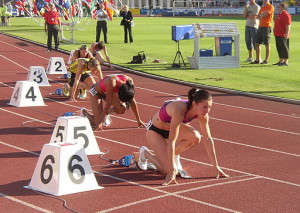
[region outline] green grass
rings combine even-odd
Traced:
[[[269,65],[252,65],[242,62],[248,57],[244,39],[244,28],[245,20],[241,17],[197,17],[185,18],[163,17],[134,17],[135,25],[133,29],[134,44],[123,44],[123,28],[119,25],[121,18],[116,18],[108,24],[108,39],[110,43],[108,47],[109,54],[113,63],[126,67],[145,72],[166,77],[213,86],[267,95],[300,100],[300,61],[298,57],[300,54],[300,39],[298,38],[300,33],[300,16],[292,16],[292,22],[290,45],[290,66],[286,67],[273,66],[272,63],[278,62],[278,57],[275,45],[275,37],[271,38],[271,56]],[[241,51],[241,68],[228,69],[192,70],[189,66],[176,69],[171,67],[173,61],[177,50],[177,44],[171,40],[171,25],[182,25],[196,23],[225,23],[237,23],[241,36],[240,53]],[[46,36],[43,30],[44,27],[38,25],[30,18],[11,18],[11,26],[7,27],[0,27],[3,32],[22,37],[42,43],[46,44]],[[92,20],[86,27],[83,22],[79,25],[87,29],[85,31],[79,30],[74,32],[74,38],[78,44],[70,44],[62,43],[60,47],[66,50],[71,50],[77,48],[82,44],[89,44],[95,41],[95,29],[96,21]],[[180,41],[180,49],[186,63],[188,62],[186,57],[193,55],[193,40]],[[128,63],[138,51],[145,51],[147,58],[147,63],[135,65]],[[214,43],[212,39],[206,38],[201,40],[201,48],[214,49]],[[70,32],[65,30],[65,37],[70,38]],[[160,59],[163,63],[151,63],[156,59]],[[262,50],[263,59],[265,55],[265,49],[263,45]]]

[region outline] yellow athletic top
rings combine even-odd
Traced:
[[[86,67],[88,67],[87,64],[90,59],[88,58],[81,58],[77,59],[74,63],[71,64],[68,70],[68,71],[73,73],[76,74],[79,60],[85,60],[85,63],[84,68],[82,72],[82,74],[84,74],[89,71],[91,71]]]

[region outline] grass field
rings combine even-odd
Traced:
[[[181,80],[219,87],[237,90],[272,96],[282,97],[292,99],[300,99],[300,61],[298,57],[300,54],[300,39],[298,39],[300,32],[300,16],[292,16],[292,23],[290,45],[290,66],[286,67],[273,66],[272,63],[278,62],[278,57],[275,45],[275,38],[272,36],[271,51],[271,57],[268,65],[252,65],[244,62],[248,55],[245,44],[244,37],[244,28],[245,20],[241,17],[190,17],[186,18],[164,17],[134,17],[135,25],[133,29],[134,44],[123,44],[123,28],[119,25],[121,18],[116,18],[111,22],[108,23],[108,50],[112,63],[144,72]],[[171,40],[171,25],[182,25],[196,23],[225,23],[237,23],[241,36],[240,50],[241,54],[241,68],[228,69],[192,70],[189,66],[175,69],[171,67],[173,61],[177,50],[177,44]],[[39,26],[32,18],[18,18],[11,18],[11,26],[5,27],[0,27],[0,31],[46,44],[46,37],[43,26]],[[67,50],[77,49],[81,44],[89,44],[95,41],[95,32],[96,20],[89,21],[84,20],[79,25],[86,30],[78,30],[73,33],[77,44],[72,44],[62,43],[60,48]],[[186,63],[188,63],[187,56],[193,55],[193,40],[180,41],[180,49]],[[137,54],[138,51],[145,51],[147,58],[147,63],[137,65],[127,63],[132,60],[132,56]],[[214,49],[214,40],[207,38],[201,42],[201,48]],[[70,32],[65,30],[64,36],[70,39]],[[163,63],[151,63],[156,59],[160,59]],[[262,46],[262,59],[265,55],[265,48]]]

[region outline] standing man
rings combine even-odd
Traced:
[[[288,66],[289,52],[289,42],[291,23],[291,16],[287,11],[287,5],[281,2],[278,6],[278,11],[279,13],[274,22],[275,22],[274,29],[274,34],[276,41],[276,46],[279,58],[279,62],[276,63],[272,65],[287,66]]]
[[[96,14],[97,25],[96,28],[96,42],[99,42],[100,40],[101,29],[102,30],[103,30],[104,39],[104,43],[108,44],[107,37],[107,21],[108,15],[104,7],[104,6],[103,2],[99,2],[96,6],[97,7]]]
[[[272,29],[272,24],[274,13],[274,9],[273,5],[271,5],[269,0],[265,0],[263,1],[263,5],[261,8],[257,17],[260,21],[259,27],[257,32],[257,36],[255,50],[256,48],[256,59],[253,63],[252,61],[251,64],[268,64],[268,60],[270,55],[270,40]],[[265,60],[261,62],[261,54],[260,45],[264,44],[266,48],[266,55]]]
[[[245,5],[244,14],[243,14],[246,19],[245,32],[245,38],[246,44],[248,51],[248,60],[247,58],[246,62],[252,62],[254,61],[253,56],[253,49],[257,49],[255,47],[257,30],[259,25],[259,21],[257,18],[257,16],[260,10],[260,6],[257,4],[256,4],[255,0],[250,0],[250,4],[247,4]]]
[[[48,46],[47,52],[51,51],[52,49],[52,36],[53,36],[55,44],[55,50],[58,51],[59,43],[58,33],[60,29],[61,25],[59,13],[58,13],[54,4],[50,2],[49,6],[50,10],[44,14],[45,26],[45,32],[49,31],[48,32],[48,33],[47,48]]]

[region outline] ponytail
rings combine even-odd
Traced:
[[[193,88],[189,90],[188,94],[188,98],[189,102],[188,105],[188,109],[190,109],[194,100],[197,104],[204,100],[211,100],[212,98],[211,94],[206,90],[199,89]]]
[[[126,102],[131,102],[134,96],[134,88],[133,81],[131,80],[127,80],[126,84],[122,84],[119,89],[118,96],[119,94],[119,99],[123,102],[128,103]]]

